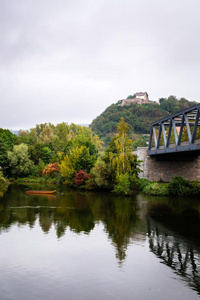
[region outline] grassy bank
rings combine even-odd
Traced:
[[[165,196],[169,195],[168,189],[168,185],[167,183],[157,182],[152,182],[148,180],[140,178],[142,179],[136,179],[136,188],[138,188],[140,192],[145,193],[143,194],[150,195]]]
[[[173,178],[173,179],[170,183],[156,182],[152,182],[145,179],[138,179],[136,182],[139,191],[147,195],[166,196],[171,196],[169,195],[178,196],[194,196],[199,197],[200,195],[200,181],[190,182],[186,180],[184,180],[181,176],[177,176]]]
[[[58,180],[55,178],[38,177],[26,177],[24,178],[12,179],[9,181],[20,183],[30,183],[47,184],[58,184]]]

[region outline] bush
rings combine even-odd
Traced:
[[[195,181],[191,183],[190,182],[191,190],[192,195],[196,196],[200,196],[200,182],[196,181]]]
[[[190,194],[191,190],[191,183],[190,185],[189,181],[183,179],[182,176],[177,176],[172,178],[173,179],[168,185],[168,192],[170,195],[174,195],[179,196],[186,195]]]
[[[89,173],[88,175],[86,171],[87,170],[80,170],[76,173],[74,181],[76,186],[78,187],[83,186],[84,186],[86,182],[90,177]]]
[[[130,188],[131,183],[130,180],[129,175],[130,174],[127,173],[119,175],[118,179],[117,180],[117,184],[114,186],[114,190],[113,190],[116,194],[121,195],[129,195],[131,191]]]
[[[35,165],[32,172],[31,176],[39,177],[42,176],[43,171],[45,168],[45,164],[40,158],[39,161],[38,165]]]
[[[51,177],[51,178],[56,176],[59,171],[58,163],[56,162],[52,164],[48,164],[45,168],[42,173],[42,176],[47,176]]]
[[[103,161],[102,160],[98,160],[96,164],[91,171],[91,178],[90,180],[94,188],[101,189],[112,189],[112,171],[109,165],[105,165],[107,164]]]
[[[168,195],[168,188],[166,184],[155,182],[149,182],[143,187],[143,191],[145,194],[154,195],[164,195],[162,196]]]
[[[135,183],[135,187],[138,189],[140,190],[138,191],[143,191],[145,187],[146,186],[151,183],[149,180],[142,178],[136,178],[134,182]]]

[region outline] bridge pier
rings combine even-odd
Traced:
[[[185,157],[180,155],[176,157],[165,157],[165,160],[161,159],[161,156],[150,156],[147,154],[148,148],[144,147],[139,147],[134,152],[138,157],[139,160],[142,160],[140,167],[141,171],[142,171],[139,175],[140,178],[144,178],[153,181],[157,181],[170,182],[173,177],[180,175],[186,180],[192,181],[199,180],[200,182],[200,156],[196,156],[194,157],[190,155]]]

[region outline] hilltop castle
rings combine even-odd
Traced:
[[[138,92],[134,94],[133,97],[121,100],[120,104],[118,105],[122,106],[132,104],[148,104],[153,102],[151,100],[150,102],[147,92]]]

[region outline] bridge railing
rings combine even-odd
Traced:
[[[190,108],[177,113],[152,123],[151,127],[149,143],[148,148],[148,154],[151,155],[170,153],[185,151],[200,151],[200,103]]]

